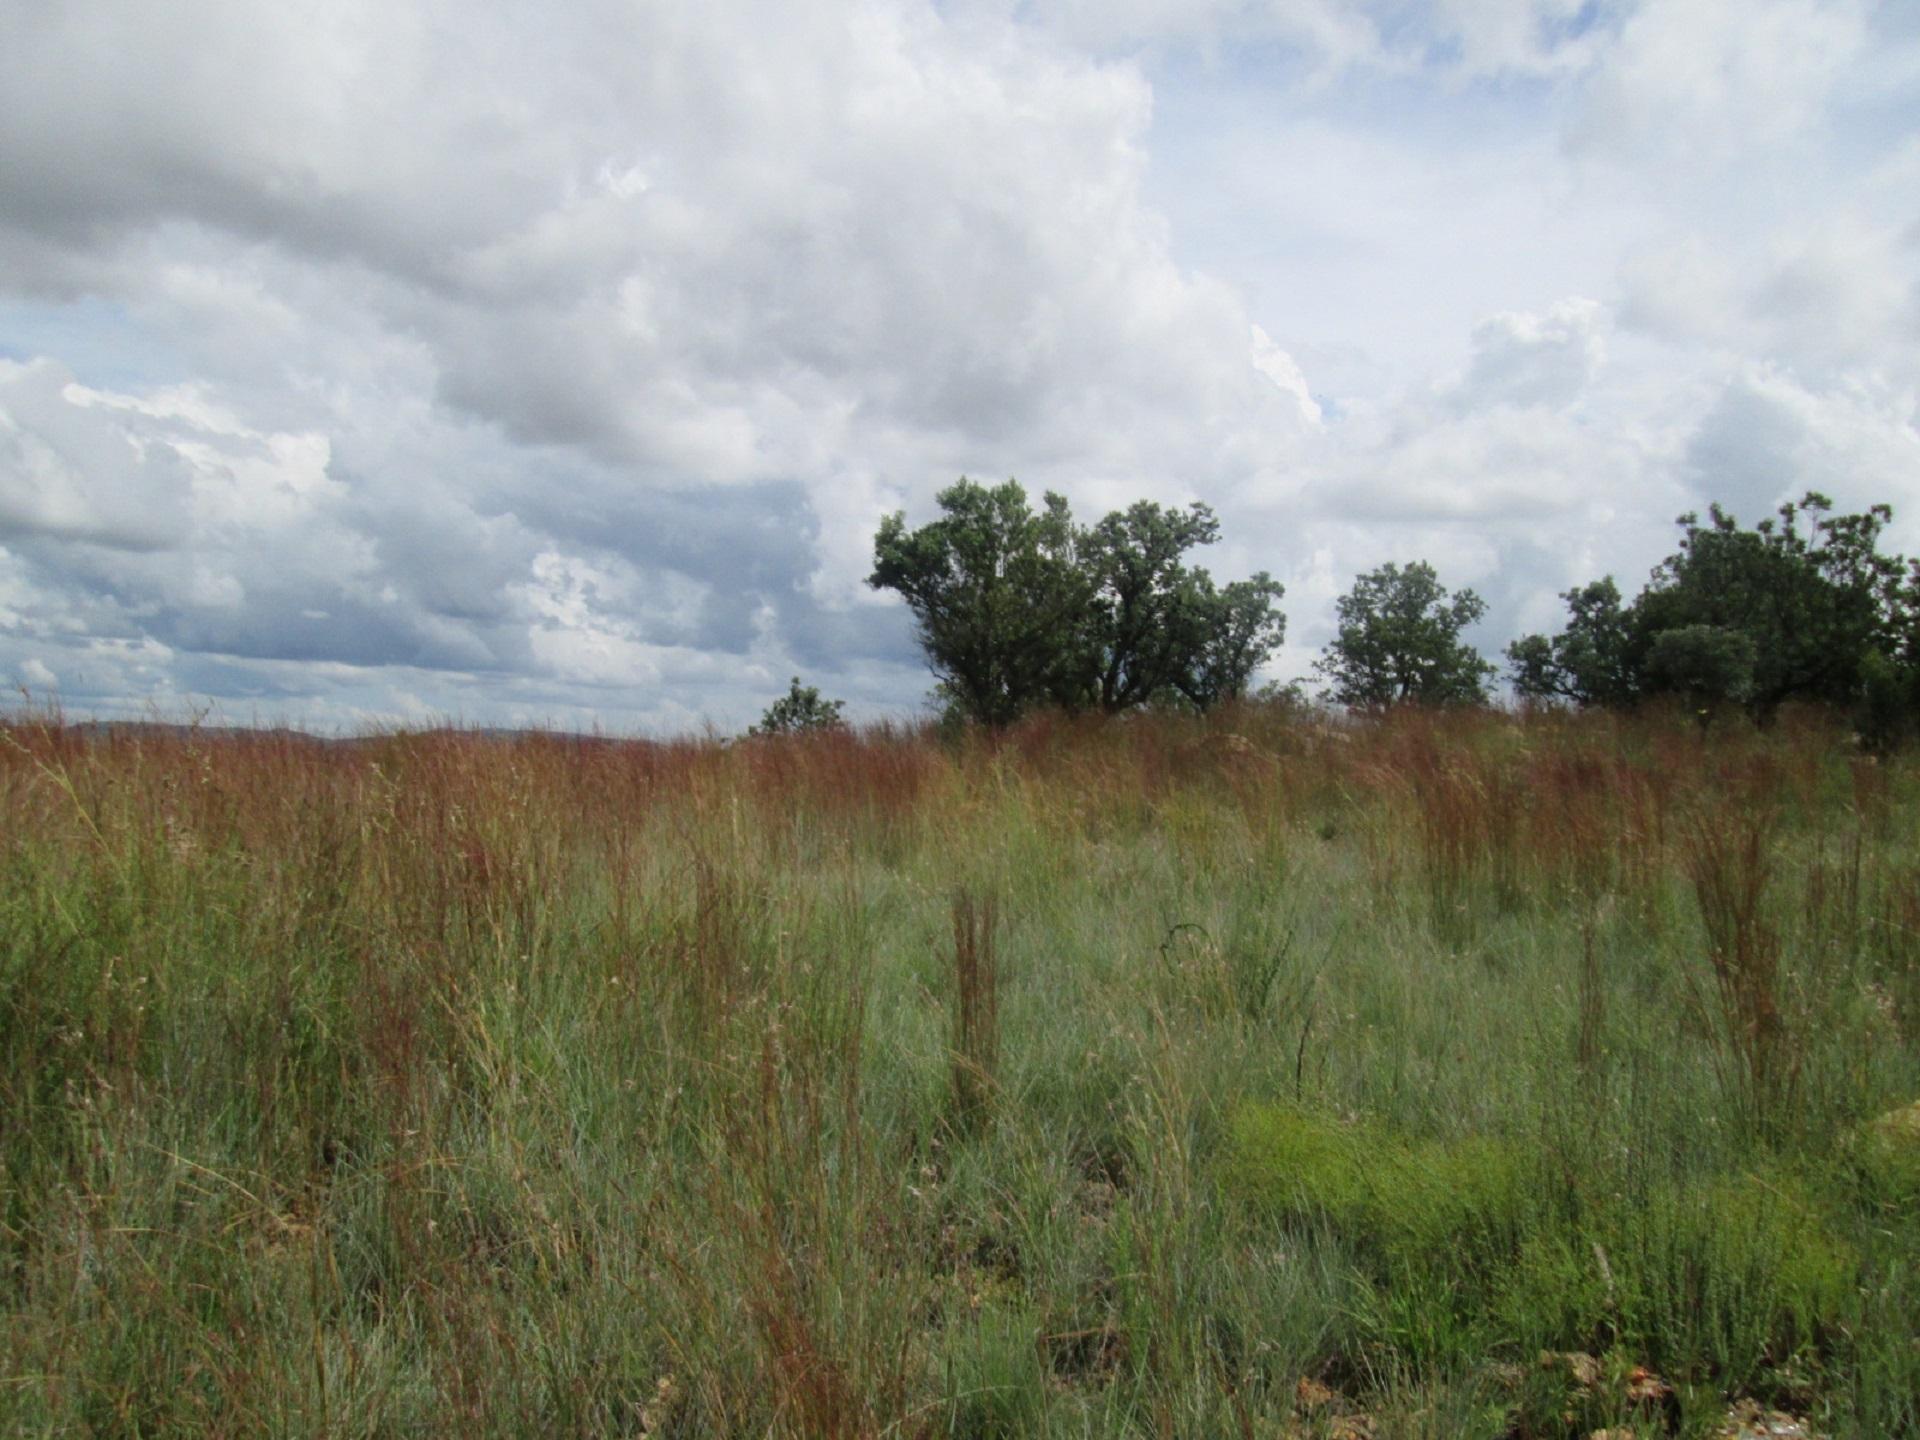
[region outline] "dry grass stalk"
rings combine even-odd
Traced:
[[[998,1065],[1000,968],[997,947],[997,900],[991,893],[979,897],[964,889],[955,895],[952,906],[955,996],[951,1053],[952,1095],[955,1119],[969,1129],[983,1123],[990,1112]]]
[[[1802,1056],[1784,1010],[1782,940],[1767,905],[1778,813],[1768,807],[1753,807],[1735,824],[1725,813],[1696,815],[1683,861],[1692,882],[1706,932],[1719,1024],[1709,1028],[1718,1045],[1716,1059],[1750,1119],[1762,1130],[1778,1123],[1797,1085]]]

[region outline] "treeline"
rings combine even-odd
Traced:
[[[1627,707],[1654,696],[1679,695],[1708,715],[1737,704],[1764,722],[1789,700],[1814,702],[1848,710],[1865,738],[1884,745],[1911,736],[1920,717],[1920,562],[1881,552],[1878,545],[1893,512],[1884,503],[1857,514],[1836,514],[1828,497],[1812,491],[1749,530],[1716,504],[1704,524],[1695,513],[1680,516],[1680,549],[1656,567],[1640,595],[1627,604],[1610,576],[1564,593],[1570,619],[1559,635],[1526,635],[1507,650],[1513,687],[1524,699],[1565,701],[1582,706]]]
[[[963,479],[937,496],[941,517],[912,531],[898,512],[880,524],[870,584],[905,598],[942,698],[957,717],[998,727],[1037,707],[1115,712],[1152,703],[1204,709],[1242,696],[1284,639],[1283,587],[1264,572],[1222,585],[1188,556],[1220,535],[1214,512],[1199,502],[1180,510],[1142,501],[1086,527],[1075,523],[1064,497],[1049,492],[1037,512],[1016,481],[991,488]],[[1839,515],[1826,496],[1811,492],[1749,529],[1718,505],[1679,517],[1680,543],[1629,603],[1611,575],[1563,593],[1569,620],[1557,635],[1529,634],[1506,647],[1507,680],[1527,703],[1623,708],[1667,697],[1707,720],[1738,706],[1764,724],[1788,700],[1843,709],[1870,744],[1891,745],[1920,731],[1920,561],[1880,551],[1890,506]],[[1337,603],[1338,631],[1314,667],[1325,700],[1355,708],[1486,703],[1500,672],[1461,637],[1487,610],[1473,590],[1448,591],[1428,563],[1386,564],[1361,576]],[[798,682],[760,728],[786,731],[837,722],[839,709]],[[1306,700],[1299,682],[1277,692]]]

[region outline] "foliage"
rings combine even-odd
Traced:
[[[990,491],[964,479],[936,497],[944,516],[913,532],[899,513],[885,519],[876,538],[876,565],[869,584],[901,593],[912,610],[941,694],[969,718],[1000,727],[1041,703],[1113,713],[1176,696],[1201,709],[1244,694],[1253,674],[1284,637],[1285,618],[1276,608],[1284,589],[1264,572],[1220,589],[1206,571],[1186,564],[1187,552],[1218,539],[1218,522],[1204,503],[1177,510],[1143,500],[1088,527],[1074,526],[1064,498],[1049,493],[1043,514],[1032,513],[1015,481]]]
[[[1634,637],[1629,613],[1611,576],[1562,594],[1571,615],[1566,630],[1557,636],[1529,635],[1512,643],[1507,650],[1510,677],[1518,695],[1531,700],[1567,699],[1581,705],[1619,706],[1633,700],[1640,686],[1632,655]]]
[[[1277,607],[1285,588],[1264,571],[1216,590],[1204,571],[1197,573],[1194,601],[1198,639],[1171,680],[1175,690],[1202,712],[1222,702],[1246,697],[1253,675],[1283,642],[1287,620]]]
[[[1189,570],[1182,560],[1188,549],[1218,540],[1218,524],[1209,508],[1197,502],[1183,512],[1142,500],[1124,511],[1115,511],[1078,535],[1077,557],[1092,591],[1080,639],[1082,671],[1073,690],[1060,697],[1069,702],[1091,702],[1110,713],[1141,704],[1169,689],[1189,664],[1193,652],[1205,641],[1207,628],[1200,572]]]
[[[1495,669],[1460,639],[1461,631],[1484,616],[1487,605],[1470,589],[1449,595],[1428,563],[1418,561],[1403,567],[1391,562],[1358,577],[1353,588],[1336,602],[1340,622],[1336,636],[1316,665],[1333,701],[1353,707],[1378,708],[1410,703],[1437,705],[1482,703],[1487,698],[1486,683]]]
[[[1653,638],[1646,655],[1643,686],[1650,693],[1677,694],[1705,720],[1723,705],[1744,703],[1754,695],[1757,654],[1753,639],[1741,630],[1700,623],[1659,631]]]
[[[1865,1199],[1891,1212],[1920,1213],[1920,1100],[1890,1112],[1861,1127],[1847,1140],[1856,1181]]]
[[[1861,1258],[1837,1228],[1818,1193],[1793,1174],[1710,1175],[1688,1183],[1661,1182],[1632,1197],[1596,1195],[1579,1225],[1532,1235],[1499,1281],[1495,1306],[1503,1326],[1527,1345],[1582,1349],[1605,1336],[1678,1379],[1707,1357],[1730,1388],[1764,1387],[1767,1368],[1805,1357],[1845,1314]]]
[[[1872,749],[1884,751],[1913,739],[1920,726],[1920,659],[1902,664],[1878,647],[1868,649],[1860,663],[1860,698],[1856,717],[1861,737]]]
[[[1857,698],[1861,664],[1869,648],[1886,645],[1904,567],[1898,559],[1878,554],[1877,542],[1892,513],[1884,504],[1855,515],[1835,515],[1827,497],[1811,491],[1800,502],[1783,504],[1776,515],[1747,530],[1716,504],[1703,525],[1695,514],[1682,515],[1680,548],[1659,566],[1636,605],[1636,623],[1649,650],[1661,632],[1692,626],[1712,626],[1739,631],[1750,639],[1755,657],[1750,701],[1764,716],[1792,697],[1849,706]]]
[[[915,618],[920,642],[941,687],[971,718],[989,725],[1004,726],[1029,709],[1073,687],[1076,654],[1067,642],[1081,633],[1090,596],[1087,578],[1074,559],[1075,537],[1065,499],[1050,492],[1039,515],[1032,512],[1023,488],[1011,480],[991,490],[964,478],[936,496],[943,517],[911,532],[899,512],[885,518],[875,538],[875,567],[868,584],[902,594]]]
[[[1748,530],[1716,503],[1703,523],[1696,513],[1682,514],[1680,547],[1657,567],[1635,602],[1624,607],[1611,577],[1565,593],[1570,623],[1558,636],[1528,635],[1508,647],[1509,675],[1523,698],[1619,707],[1649,694],[1678,692],[1710,707],[1737,701],[1766,721],[1788,700],[1813,701],[1853,712],[1865,740],[1883,748],[1909,735],[1920,715],[1920,565],[1878,550],[1892,510],[1880,504],[1856,514],[1835,514],[1827,496],[1812,491]]]
[[[844,700],[825,700],[816,686],[803,686],[799,676],[793,676],[788,694],[774,701],[763,714],[758,724],[749,728],[750,735],[780,735],[801,734],[843,727]]]
[[[1342,1124],[1282,1104],[1244,1105],[1232,1118],[1226,1173],[1233,1192],[1267,1212],[1306,1221],[1325,1220],[1364,1246],[1387,1268],[1478,1259],[1508,1248],[1526,1179],[1524,1163],[1512,1148],[1480,1137],[1450,1144],[1412,1141],[1376,1123]]]

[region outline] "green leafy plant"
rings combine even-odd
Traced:
[[[799,675],[791,679],[789,692],[772,703],[757,724],[750,728],[749,734],[754,736],[803,734],[843,728],[844,701],[825,699],[817,687],[803,686]]]
[[[1483,703],[1494,668],[1459,638],[1463,629],[1483,618],[1487,605],[1471,590],[1449,593],[1430,564],[1415,562],[1403,567],[1392,562],[1357,577],[1352,589],[1338,600],[1339,629],[1315,668],[1327,683],[1329,697],[1342,705],[1373,709],[1402,704]]]

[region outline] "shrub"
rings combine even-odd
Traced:
[[[1283,1105],[1243,1105],[1229,1124],[1228,1189],[1261,1211],[1294,1221],[1322,1219],[1386,1272],[1406,1272],[1430,1265],[1451,1272],[1511,1251],[1526,1169],[1517,1151],[1503,1142],[1477,1137],[1452,1142],[1410,1141],[1371,1121],[1345,1126]]]
[[[1525,1348],[1601,1349],[1615,1343],[1676,1379],[1712,1375],[1721,1383],[1746,1388],[1763,1384],[1766,1372],[1817,1346],[1843,1315],[1858,1268],[1858,1256],[1834,1230],[1810,1189],[1793,1177],[1744,1175],[1665,1185],[1639,1198],[1616,1197],[1572,1228],[1540,1231],[1528,1238],[1501,1283],[1495,1309],[1501,1327]]]
[[[1861,1127],[1851,1138],[1849,1149],[1855,1176],[1864,1199],[1881,1208],[1905,1212],[1920,1204],[1920,1101],[1890,1112]]]

